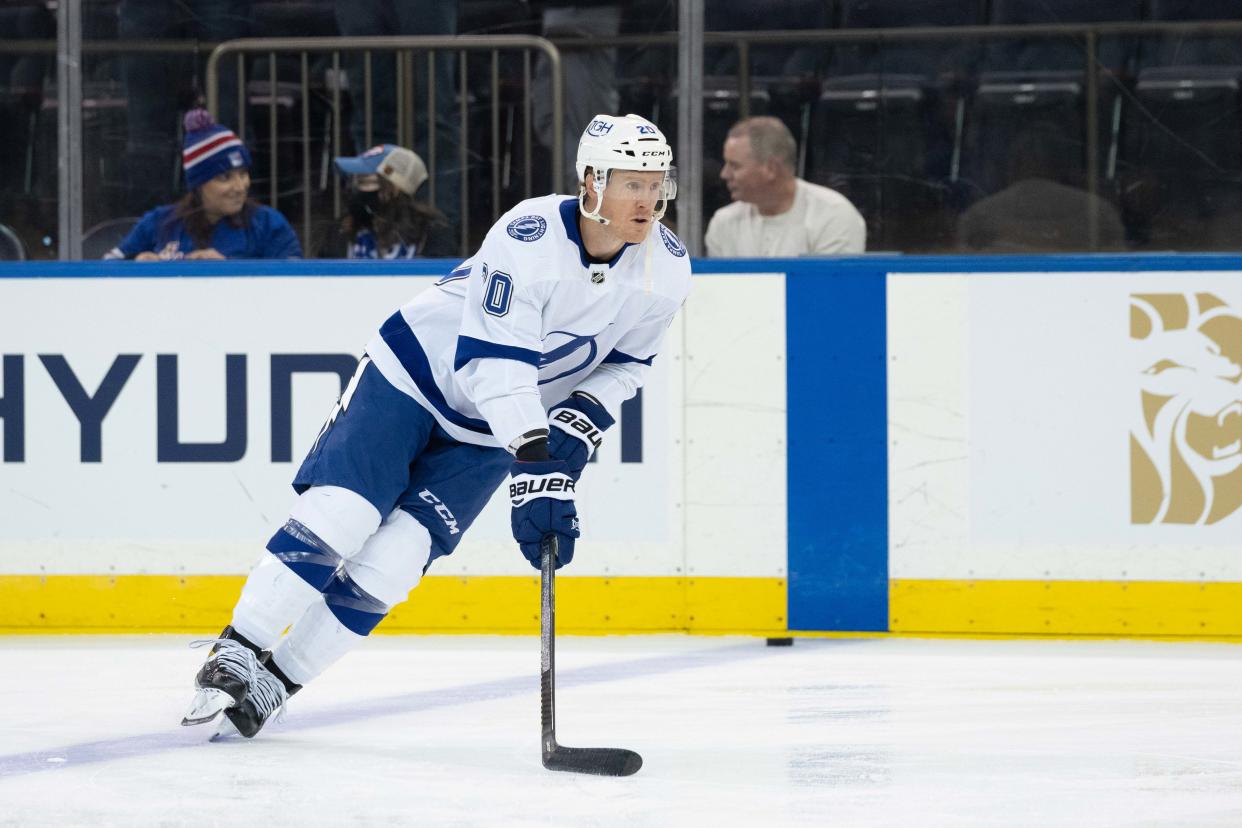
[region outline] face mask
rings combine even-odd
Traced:
[[[379,210],[379,191],[354,191],[350,198],[349,205],[349,213],[355,225],[359,227],[371,227],[374,214]]]

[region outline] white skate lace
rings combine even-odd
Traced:
[[[283,719],[288,699],[288,695],[283,683],[262,665],[253,651],[236,641],[229,639],[204,639],[191,642],[190,648],[214,645],[216,650],[213,656],[227,671],[244,679],[247,685],[247,693],[262,721],[266,721],[275,709],[277,721]]]

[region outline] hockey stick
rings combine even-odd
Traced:
[[[555,733],[555,670],[554,666],[555,612],[555,563],[558,547],[557,537],[553,534],[544,539],[541,549],[541,700],[542,759],[545,769],[608,776],[627,776],[636,773],[642,767],[642,758],[638,753],[622,748],[575,748],[558,745]]]

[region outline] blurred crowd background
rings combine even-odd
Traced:
[[[848,197],[866,221],[866,250],[909,253],[1086,251],[1235,250],[1242,246],[1242,0],[704,0],[708,39],[703,62],[703,226],[730,197],[719,175],[728,129],[745,116],[770,115],[783,121],[797,141],[796,175]],[[213,46],[231,39],[446,34],[527,34],[548,37],[564,51],[566,169],[585,118],[597,111],[640,114],[658,123],[677,147],[677,1],[563,3],[516,0],[82,0],[83,258],[97,257],[112,249],[145,212],[182,195],[183,116],[206,102],[207,59]],[[412,147],[431,173],[419,195],[446,216],[450,247],[466,253],[500,213],[524,197],[573,186],[550,167],[551,123],[546,62],[530,51],[409,53],[336,54],[326,50],[248,54],[221,62],[218,121],[235,130],[252,153],[251,195],[287,216],[306,256],[336,255],[321,242],[349,210],[333,160],[384,142]],[[0,258],[47,259],[58,255],[56,2],[5,0],[0,15]],[[767,33],[770,39],[728,36]]]

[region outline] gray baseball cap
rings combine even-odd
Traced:
[[[405,194],[412,196],[428,178],[428,172],[425,164],[419,156],[411,150],[393,144],[384,144],[372,148],[359,156],[349,157],[337,157],[334,162],[336,167],[343,175],[378,175],[387,180]]]

